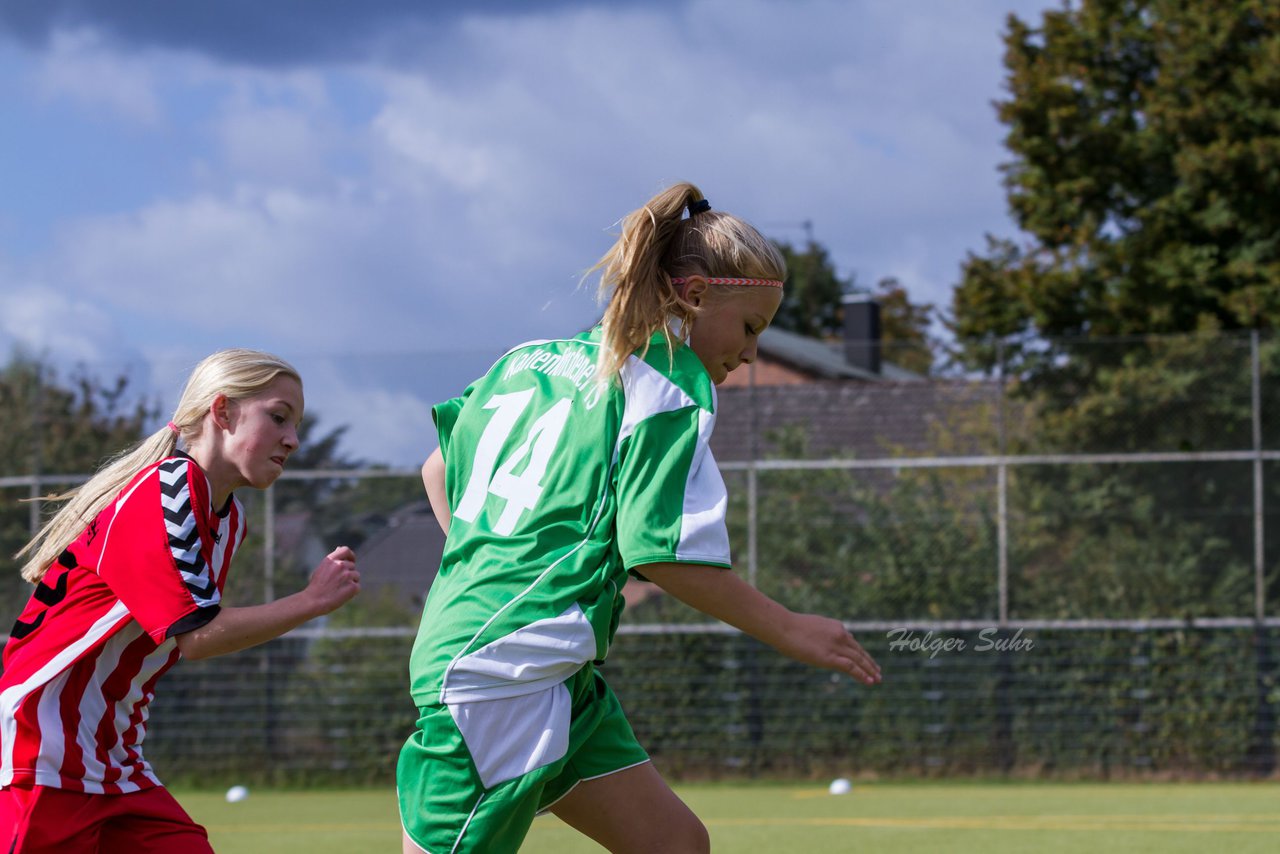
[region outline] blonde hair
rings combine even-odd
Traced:
[[[671,278],[706,277],[785,279],[785,261],[777,248],[751,225],[728,213],[707,209],[684,218],[684,212],[705,199],[699,188],[685,181],[667,188],[622,220],[619,239],[588,273],[601,270],[598,298],[608,304],[603,316],[603,341],[597,373],[602,380],[612,380],[633,351],[645,352],[654,333],[663,330],[669,350],[675,347],[674,321],[686,341],[697,311],[671,283]],[[732,285],[712,285],[707,294],[744,288]]]
[[[134,475],[147,466],[173,455],[179,435],[189,444],[201,435],[206,415],[219,393],[231,400],[243,400],[259,394],[279,375],[286,375],[302,383],[297,370],[284,360],[267,353],[243,349],[227,349],[212,354],[199,363],[189,377],[171,421],[177,431],[166,425],[132,448],[124,451],[109,460],[83,485],[60,494],[48,496],[43,500],[68,501],[14,557],[30,556],[22,568],[22,578],[33,583],[38,582],[56,558],[115,497]]]

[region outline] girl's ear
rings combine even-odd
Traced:
[[[231,425],[231,421],[229,409],[231,402],[225,394],[218,393],[215,397],[210,406],[210,412],[213,418],[214,424],[221,429],[229,429]]]
[[[683,297],[684,301],[696,308],[700,307],[706,296],[708,284],[704,276],[697,275],[687,277],[684,287]]]

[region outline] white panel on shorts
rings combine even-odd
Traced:
[[[536,621],[453,661],[446,672],[441,699],[448,707],[474,761],[482,781],[487,789],[562,758],[567,753],[572,700],[564,683],[597,655],[595,634],[582,608],[575,604],[557,617]]]
[[[572,699],[566,686],[560,683],[536,693],[491,700],[450,704],[448,708],[470,752],[483,786],[490,788],[563,758],[568,749]]]
[[[496,640],[469,654],[456,658],[446,670],[440,702],[450,704],[492,700],[534,693],[565,681],[586,663],[597,657],[595,632],[580,606],[575,604],[557,617],[536,621]]]

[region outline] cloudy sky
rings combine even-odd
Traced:
[[[865,285],[895,275],[916,300],[947,307],[964,253],[984,247],[984,233],[1012,235],[996,165],[1006,157],[991,101],[1003,96],[1000,35],[1010,12],[1034,21],[1051,0],[613,0],[476,0],[467,4],[402,0],[175,3],[158,0],[49,0],[0,5],[0,359],[19,346],[57,362],[126,372],[171,407],[182,379],[199,356],[228,345],[269,349],[297,362],[307,380],[308,404],[326,426],[350,425],[349,450],[369,459],[409,465],[435,446],[428,411],[514,342],[576,332],[599,315],[592,291],[579,285],[583,273],[612,243],[615,222],[670,182],[692,179],[716,206],[750,219],[771,237],[800,244],[807,232],[828,248],[841,273]]]

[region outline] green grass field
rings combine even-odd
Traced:
[[[1162,852],[1272,852],[1280,850],[1280,783],[892,783],[856,782],[850,795],[832,796],[818,785],[700,784],[676,787],[708,826],[716,852],[880,852],[886,854],[946,851],[952,854],[1022,852]],[[181,804],[208,828],[215,850],[223,854],[326,854],[330,852],[399,852],[399,827],[392,790],[254,791],[243,803],[227,804],[221,792],[176,791]],[[551,816],[537,818],[522,852],[533,854],[575,854],[602,850]]]

